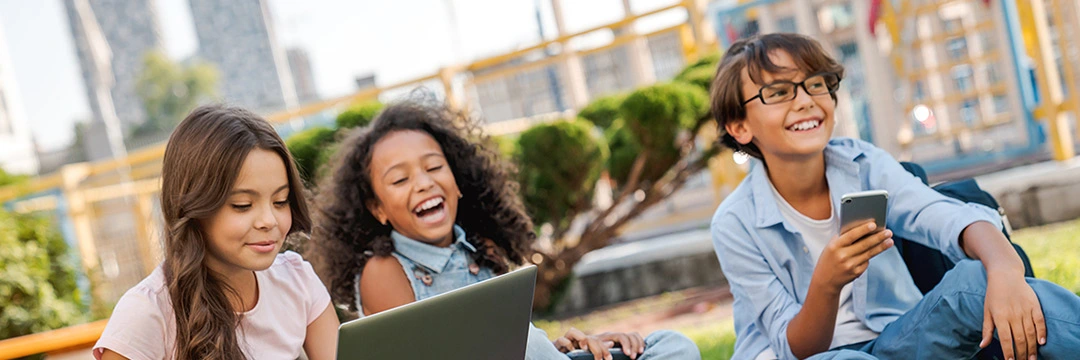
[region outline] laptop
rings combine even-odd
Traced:
[[[532,310],[532,301],[537,272],[537,267],[530,265],[506,274],[429,298],[345,323],[339,326],[338,360],[367,359],[377,360],[386,359],[501,360],[524,359]]]

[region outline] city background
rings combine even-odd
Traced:
[[[48,352],[50,358],[73,356],[92,344],[117,298],[157,267],[161,258],[161,221],[157,194],[164,143],[175,124],[195,105],[220,101],[254,110],[273,122],[303,167],[313,172],[328,147],[353,116],[405,98],[433,99],[483,119],[486,132],[512,147],[523,132],[567,119],[586,118],[611,145],[611,162],[599,164],[590,206],[566,209],[568,219],[543,225],[534,264],[551,263],[553,280],[573,279],[539,316],[551,330],[566,326],[606,329],[596,318],[637,319],[608,321],[617,328],[642,332],[658,325],[687,326],[713,340],[698,341],[703,350],[730,346],[730,300],[706,231],[710,214],[746,172],[746,156],[712,148],[717,130],[705,120],[687,131],[695,145],[684,155],[688,171],[672,158],[638,189],[621,196],[618,185],[635,184],[616,164],[616,140],[630,119],[606,120],[603,114],[638,89],[684,83],[706,87],[718,54],[736,39],[760,33],[796,32],[817,38],[845,67],[834,135],[868,140],[902,160],[922,164],[934,182],[974,177],[997,198],[1020,238],[1051,238],[1068,244],[1030,244],[1032,248],[1078,249],[1075,221],[1080,218],[1080,165],[1077,160],[1080,53],[1080,5],[1070,0],[440,0],[381,1],[197,0],[0,0],[0,201],[5,225],[33,221],[35,234],[52,234],[66,255],[50,252],[52,262],[64,262],[73,287],[65,295],[74,305],[39,323],[29,315],[15,315],[21,304],[0,302],[0,312],[13,324],[0,334],[0,358]],[[1052,275],[1078,272],[1080,263],[1044,260]],[[69,341],[44,345],[32,342],[48,330],[67,331]],[[579,241],[598,228],[615,234],[595,243]],[[560,250],[578,246],[593,251],[582,257],[563,258]],[[589,221],[611,212],[617,221],[597,228]],[[703,314],[708,327],[672,314]],[[657,280],[630,285],[625,278],[648,279],[662,275],[679,281]],[[16,273],[15,259],[4,258],[5,275]]]

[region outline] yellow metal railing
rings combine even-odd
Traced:
[[[72,226],[82,264],[91,273],[100,273],[102,259],[96,240],[108,236],[99,223],[103,214],[114,214],[119,206],[132,219],[133,229],[124,230],[123,236],[130,238],[140,264],[132,264],[131,271],[151,272],[161,259],[159,216],[155,216],[156,196],[160,187],[160,174],[165,145],[160,144],[130,152],[126,158],[68,165],[55,173],[36,178],[26,183],[0,188],[0,203],[9,203],[17,212],[41,212],[56,211],[62,200],[66,206],[66,216]],[[360,101],[373,99],[392,91],[407,89],[440,82],[447,102],[453,106],[469,107],[471,103],[465,96],[454,91],[455,80],[468,89],[480,83],[510,78],[527,71],[532,71],[567,60],[562,56],[549,56],[523,62],[528,56],[553,44],[566,44],[577,37],[605,30],[617,30],[630,27],[638,20],[669,11],[686,10],[688,22],[645,33],[629,33],[616,36],[607,44],[591,48],[569,50],[577,55],[584,56],[610,50],[638,40],[647,41],[657,35],[676,34],[679,53],[685,63],[695,60],[700,52],[711,44],[701,39],[702,30],[691,27],[691,21],[703,19],[704,5],[700,0],[688,0],[639,14],[631,14],[618,21],[567,34],[530,46],[458,66],[447,66],[433,73],[385,86],[363,90],[345,96],[319,101],[265,116],[272,123],[283,124]],[[91,323],[0,341],[0,359],[40,353],[53,353],[74,349],[85,349],[94,343],[104,329],[105,321]],[[536,123],[572,115],[576,109],[566,111],[495,122],[487,125],[487,133],[498,134],[519,132]]]

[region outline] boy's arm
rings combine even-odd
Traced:
[[[868,269],[870,259],[892,246],[891,231],[887,230],[873,233],[876,227],[873,221],[854,228],[835,238],[824,248],[815,268],[803,307],[788,325],[787,335],[792,353],[799,358],[805,358],[828,350],[832,342],[841,289]]]
[[[996,327],[1005,358],[1023,359],[1037,355],[1037,345],[1045,344],[1046,329],[1040,303],[1034,292],[1024,279],[1024,264],[1007,239],[995,225],[985,222],[977,222],[968,226],[963,230],[960,241],[961,245],[968,256],[982,261],[987,273],[987,287],[984,311],[983,337],[980,347],[988,346]]]
[[[894,231],[897,237],[913,241],[940,251],[954,262],[969,258],[968,253],[960,245],[961,234],[967,226],[982,221],[990,224],[997,228],[1001,227],[1001,216],[994,210],[982,205],[963,202],[941,194],[922,183],[919,179],[905,170],[889,153],[865,143],[862,149],[867,158],[860,161],[868,163],[869,171],[867,175],[870,189],[883,189],[889,192],[887,228]]]
[[[736,299],[736,311],[748,311],[754,314],[755,322],[768,340],[771,348],[782,359],[802,358],[828,350],[832,338],[839,301],[840,289],[864,271],[870,258],[891,246],[891,242],[884,241],[891,233],[883,231],[869,237],[870,241],[857,241],[873,229],[866,227],[859,227],[835,239],[830,245],[829,255],[824,254],[815,269],[805,303],[801,305],[787,290],[770,266],[767,258],[772,258],[772,254],[764,254],[754,241],[756,233],[747,230],[735,215],[720,215],[713,221],[711,229],[715,250],[732,292]],[[823,262],[834,266],[822,266]]]

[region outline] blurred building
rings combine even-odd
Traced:
[[[38,174],[39,165],[36,155],[31,133],[22,106],[15,79],[14,72],[8,51],[2,26],[0,26],[0,167],[6,172],[24,174]]]
[[[198,56],[216,66],[220,73],[219,85],[220,95],[224,101],[258,111],[267,112],[297,105],[297,95],[284,49],[277,44],[268,4],[265,0],[234,1],[230,0],[189,0],[199,45]]]
[[[135,94],[134,84],[142,69],[143,60],[148,52],[160,49],[161,41],[153,0],[105,0],[91,2],[87,0],[65,0],[64,4],[92,115],[91,120],[84,136],[85,142],[86,159],[92,161],[126,156],[122,135],[129,129],[145,121],[145,116],[140,100]]]
[[[140,99],[136,94],[135,83],[143,68],[144,58],[148,52],[162,49],[161,29],[157,16],[155,0],[95,0],[88,2],[100,31],[108,45],[112,77],[111,91],[113,106],[124,132],[145,121],[145,113]],[[79,59],[84,71],[94,61],[79,53]],[[75,37],[86,37],[86,33],[74,34]]]
[[[287,56],[291,74],[294,83],[297,98],[300,103],[306,103],[318,100],[318,96],[316,88],[312,65],[307,51],[300,48],[287,49]]]

